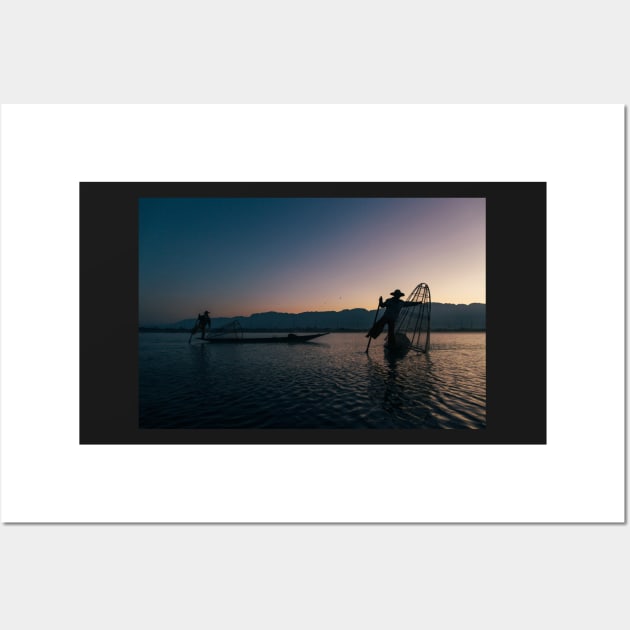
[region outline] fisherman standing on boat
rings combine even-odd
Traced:
[[[406,294],[397,289],[389,294],[394,297],[389,298],[384,302],[381,295],[379,298],[379,308],[386,308],[384,315],[375,323],[365,337],[377,338],[383,330],[386,323],[388,327],[388,345],[392,346],[396,346],[395,331],[395,324],[402,308],[413,305],[413,302],[406,302],[399,299]]]
[[[199,314],[196,322],[194,331],[199,329],[201,332],[201,338],[205,339],[206,326],[210,330],[211,324],[211,319],[207,310],[203,314]]]

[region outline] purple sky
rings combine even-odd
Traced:
[[[408,295],[420,281],[429,284],[433,302],[468,304],[474,302],[485,303],[485,199],[440,198],[315,198],[159,199],[140,200],[139,239],[140,325],[163,324],[194,317],[207,308],[214,317],[247,316],[256,312],[275,311],[292,313],[357,308],[375,309],[380,294],[385,298],[397,287]]]

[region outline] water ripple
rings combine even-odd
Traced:
[[[140,426],[148,428],[283,428],[414,428],[475,429],[484,428],[486,407],[485,333],[434,333],[429,355],[411,353],[399,358],[387,357],[381,344],[373,343],[367,355],[364,335],[348,333],[329,334],[326,342],[301,345],[231,345],[189,344],[182,334],[146,333],[140,336],[139,363]]]

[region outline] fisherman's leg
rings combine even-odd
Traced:
[[[391,346],[396,346],[395,328],[394,324],[390,322],[389,324],[388,322],[388,338],[387,343]]]
[[[381,333],[384,327],[385,322],[383,318],[379,319],[370,330],[366,336],[368,337],[377,338]]]

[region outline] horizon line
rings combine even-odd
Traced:
[[[354,307],[337,310],[310,310],[297,312],[279,311],[274,310],[253,312],[248,315],[235,315],[231,316],[225,315],[214,315],[209,311],[211,318],[216,319],[232,319],[247,318],[256,315],[276,314],[283,315],[291,315],[295,316],[304,314],[315,313],[342,313],[348,311],[361,310],[370,313],[378,309],[367,309],[364,307]],[[195,315],[174,320],[164,320],[160,323],[154,321],[149,324],[141,324],[141,326],[151,326],[177,323],[182,321],[195,320],[197,316],[193,316]],[[466,306],[479,305],[486,306],[485,302],[456,303],[452,302],[433,302],[432,306],[438,305],[455,306]]]

